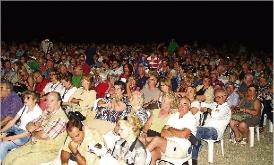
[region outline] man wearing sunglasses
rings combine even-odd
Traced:
[[[216,140],[221,138],[230,120],[231,116],[231,111],[229,106],[226,101],[227,95],[224,89],[220,88],[221,89],[216,89],[214,93],[215,98],[215,102],[209,105],[203,106],[205,104],[202,104],[202,109],[201,107],[200,111],[204,112],[208,111],[210,116],[208,116],[208,118],[204,125],[204,126],[197,127],[197,130],[196,137],[200,142],[203,139],[212,140]],[[201,143],[202,142],[197,143],[199,144],[193,146],[192,155],[192,159],[197,160],[198,158],[198,154]]]

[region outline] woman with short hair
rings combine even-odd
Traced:
[[[41,108],[39,107],[37,103],[39,99],[37,94],[31,91],[25,91],[23,94],[24,101],[24,105],[18,112],[15,117],[11,120],[1,129],[0,130],[1,133],[4,132],[6,133],[6,136],[1,139],[0,146],[0,165],[3,160],[7,154],[9,150],[19,147],[23,145],[27,142],[29,141],[30,135],[31,135],[29,131],[27,131],[26,126],[28,123],[34,120],[39,118],[41,116],[42,112]]]

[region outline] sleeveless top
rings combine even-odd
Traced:
[[[168,120],[170,115],[168,115],[164,118],[159,118],[158,116],[160,112],[160,109],[157,109],[153,110],[153,120],[150,128],[149,129],[160,133],[163,128],[166,124]]]
[[[256,106],[254,106],[256,98],[255,98],[252,100],[248,100],[245,98],[243,98],[243,99],[240,103],[239,105],[240,109],[248,109],[252,111],[254,111],[254,107]]]

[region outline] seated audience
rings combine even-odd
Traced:
[[[112,156],[119,161],[120,164],[128,164],[141,165],[145,165],[147,155],[145,146],[143,145],[141,141],[138,140],[138,138],[142,125],[138,117],[134,115],[129,115],[126,120],[121,118],[118,122],[118,133],[121,138],[121,139],[117,141],[112,152]]]
[[[189,112],[190,106],[190,102],[188,98],[184,97],[180,99],[179,110],[179,111],[171,115],[166,125],[162,130],[161,133],[161,137],[154,137],[151,141],[147,146],[152,155],[152,158],[151,165],[155,165],[156,164],[156,160],[161,159],[162,156],[181,159],[179,158],[184,158],[187,156],[189,148],[191,145],[190,141],[188,139],[191,135],[191,134],[195,135],[196,133],[196,124],[194,116]]]
[[[27,91],[23,93],[24,106],[19,110],[19,111],[14,118],[7,123],[1,130],[0,128],[0,132],[6,132],[6,137],[3,137],[0,142],[0,164],[2,163],[1,162],[5,157],[8,152],[9,151],[22,145],[29,141],[30,136],[30,134],[26,129],[26,125],[30,122],[34,120],[39,118],[42,113],[42,111],[40,107],[39,107],[37,103],[39,99],[37,95],[33,92],[31,91]]]
[[[68,74],[66,75],[61,76],[61,83],[63,86],[64,87],[63,90],[62,89],[60,93],[62,100],[62,105],[66,106],[69,105],[69,98],[76,92],[77,88],[72,85],[72,76]]]
[[[213,88],[210,83],[210,78],[208,77],[204,77],[203,79],[203,83],[202,85],[198,85],[196,88],[196,99],[200,101],[201,102],[203,102],[212,103],[214,98],[214,93]]]
[[[90,146],[101,145],[103,144],[102,139],[98,133],[94,130],[92,130],[87,127],[82,123],[85,118],[82,114],[73,112],[69,112],[69,120],[66,126],[66,128],[68,136],[64,145],[61,152],[61,160],[62,164],[68,164],[69,159],[75,160],[77,164],[96,164],[96,158],[97,156],[90,150]]]
[[[31,135],[30,141],[24,145],[8,153],[6,157],[3,162],[3,165],[9,165],[11,164],[16,165],[20,165],[24,162],[27,162],[28,165],[36,165],[42,163],[46,163],[55,159],[57,156],[61,147],[64,143],[67,136],[65,129],[66,122],[68,121],[67,117],[61,107],[61,97],[59,93],[55,92],[50,92],[46,97],[47,102],[46,103],[46,109],[38,120],[28,123],[26,127],[28,131]]]
[[[143,127],[144,125],[147,121],[149,117],[148,114],[147,110],[143,108],[143,104],[144,100],[143,96],[139,91],[135,91],[132,93],[132,97],[129,99],[129,103],[130,107],[128,113],[127,111],[123,111],[125,112],[121,115],[122,118],[125,117],[130,114],[135,114],[140,120]]]
[[[226,97],[227,97],[226,93],[224,89],[216,89],[214,92],[215,100],[216,101],[207,107],[202,107],[201,110],[202,112],[209,111],[210,115],[210,118],[208,118],[206,123],[202,126],[197,127],[197,129],[196,138],[200,141],[203,139],[212,140],[216,140],[221,138],[230,120],[231,116],[231,111],[226,101]],[[198,158],[198,154],[201,142],[198,142],[198,144],[193,146],[192,154],[192,158],[193,160],[197,160]],[[193,161],[196,162],[198,161]]]
[[[93,106],[96,99],[96,93],[94,89],[93,91],[93,81],[92,76],[88,75],[89,76],[83,76],[82,79],[82,87],[77,89],[70,97],[68,102],[71,107],[73,111],[78,110],[79,110],[85,117],[88,110],[91,110],[92,105]]]
[[[41,96],[43,91],[43,90],[48,83],[49,81],[43,77],[41,72],[39,71],[35,71],[33,74],[33,78],[35,83],[34,87],[34,91],[40,94]]]
[[[166,124],[173,110],[174,109],[175,109],[177,105],[177,101],[174,95],[170,93],[165,93],[162,98],[162,100],[161,105],[159,109],[155,109],[152,111],[151,112],[150,116],[145,124],[140,136],[140,140],[145,144],[149,143],[152,139],[151,137],[160,136],[161,136],[161,132],[164,127]]]
[[[254,86],[250,86],[247,91],[247,95],[241,100],[240,100],[238,109],[235,109],[232,115],[230,123],[230,126],[235,135],[235,141],[238,142],[243,145],[247,144],[248,140],[248,136],[249,128],[250,126],[254,126],[259,124],[261,115],[261,102],[257,99],[256,94],[256,90]]]
[[[153,104],[157,103],[160,97],[160,95],[161,91],[156,87],[157,83],[157,78],[156,74],[152,73],[151,75],[150,73],[150,76],[148,80],[148,85],[144,87],[141,91],[143,93],[144,97],[144,107],[150,109],[152,109],[156,107],[154,106],[150,107],[151,104]]]
[[[95,118],[98,119],[109,121],[114,123],[117,122],[120,117],[123,113],[128,113],[129,109],[128,105],[128,101],[127,97],[124,96],[125,89],[125,85],[124,83],[120,81],[116,81],[114,84],[114,93],[110,98],[102,100],[103,101],[98,103],[96,110],[96,114]]]
[[[0,86],[0,90],[1,90],[0,94],[1,98],[1,105],[0,124],[0,128],[4,127],[6,124],[14,118],[23,105],[22,100],[13,90],[13,85],[10,83],[6,81],[1,81]]]

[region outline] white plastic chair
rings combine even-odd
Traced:
[[[223,137],[219,138],[221,139],[213,140],[202,139],[208,143],[208,161],[209,163],[213,163],[214,153],[214,143],[220,141],[221,147],[222,156],[224,157],[224,144]]]
[[[254,137],[255,139],[254,135],[254,131],[256,127],[257,140],[260,141],[260,138],[259,125],[258,125],[254,127],[249,127],[249,139],[250,147],[254,147]],[[264,108],[263,104],[261,104],[261,116],[262,114],[263,108]]]
[[[192,158],[191,153],[185,158],[179,159],[169,158],[171,157],[162,156],[162,157],[161,159],[156,161],[156,164],[159,165],[162,163],[160,162],[168,162],[169,164],[176,165],[181,165],[186,162],[188,162],[189,165],[192,165]]]
[[[250,147],[254,147],[254,140],[255,136],[254,138],[254,132],[255,128],[256,128],[257,140],[260,141],[259,128],[259,126],[255,126],[255,127],[249,127],[249,139]]]
[[[273,133],[273,124],[269,119],[269,132]],[[265,113],[264,116],[263,125],[266,126],[267,122],[267,116]]]
[[[273,133],[273,124],[269,119],[269,132]]]

